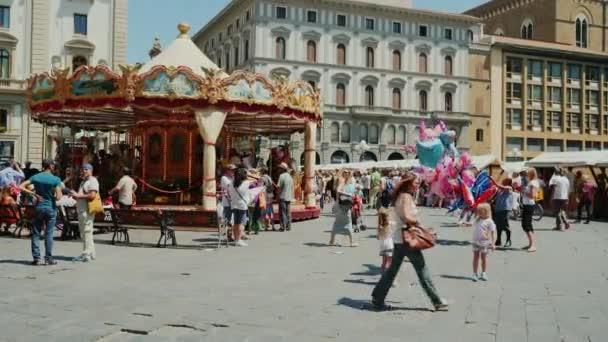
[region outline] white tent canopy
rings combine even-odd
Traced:
[[[501,167],[507,175],[510,175],[515,172],[519,173],[520,172],[526,169],[525,162],[521,161],[523,162],[502,162]]]
[[[420,165],[418,159],[408,159],[404,160],[397,160],[381,161],[377,162],[373,161],[350,163],[317,165],[316,170],[332,170],[343,169],[360,170],[362,171],[374,168],[383,169],[397,169],[404,168],[409,169]],[[498,160],[492,155],[482,155],[480,156],[475,156],[471,157],[474,166],[481,170],[485,169]]]
[[[525,165],[529,167],[552,167],[559,166],[566,167],[589,166],[604,166],[608,165],[608,151],[579,151],[575,152],[546,152],[526,162]]]

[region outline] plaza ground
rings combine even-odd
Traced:
[[[399,276],[399,286],[391,290],[387,299],[396,311],[378,313],[367,309],[371,291],[379,276],[377,242],[374,229],[357,234],[358,248],[327,248],[332,218],[327,214],[318,220],[298,223],[287,233],[263,233],[250,241],[250,247],[213,249],[209,234],[177,232],[178,242],[192,247],[166,249],[97,245],[98,260],[89,264],[73,263],[68,259],[78,254],[81,245],[77,242],[56,242],[54,249],[60,263],[53,267],[32,267],[28,241],[0,237],[0,341],[266,341],[518,341],[608,341],[608,223],[576,224],[571,232],[551,232],[553,220],[549,218],[537,223],[538,252],[531,254],[517,249],[497,251],[490,256],[489,282],[472,283],[469,279],[471,271],[470,229],[455,227],[455,217],[446,216],[444,210],[422,209],[426,224],[439,228],[440,245],[425,254],[440,295],[454,302],[448,312],[434,313],[409,264],[404,264]],[[157,232],[132,232],[132,241],[156,242]],[[517,222],[511,222],[514,227],[513,248],[524,246],[526,240]],[[369,216],[364,219],[373,227],[375,217]],[[107,240],[108,236],[96,235],[96,240]]]

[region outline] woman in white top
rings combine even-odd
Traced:
[[[528,246],[522,248],[530,252],[534,252],[537,250],[535,242],[533,225],[532,222],[532,217],[536,203],[535,199],[540,186],[537,176],[537,171],[533,168],[527,169],[527,183],[524,187],[522,183],[521,197],[522,205],[522,228],[526,234],[529,242]]]
[[[413,196],[418,189],[420,182],[415,174],[410,173],[404,176],[400,182],[393,191],[394,215],[393,219],[396,224],[393,237],[394,243],[394,248],[392,261],[389,267],[383,274],[380,280],[372,292],[372,304],[378,310],[391,310],[385,303],[385,299],[403,262],[404,257],[408,257],[418,276],[420,284],[433,304],[436,311],[446,311],[448,307],[445,301],[441,299],[431,279],[430,274],[421,250],[413,250],[403,243],[403,233],[406,228],[410,226],[422,226],[418,218],[418,212],[416,208]]]
[[[243,168],[236,169],[234,180],[228,187],[228,192],[230,200],[230,204],[233,217],[233,236],[236,246],[243,247],[248,245],[241,240],[242,231],[247,219],[248,208],[250,193],[249,186],[250,188],[250,182],[246,180],[247,178],[247,171]]]

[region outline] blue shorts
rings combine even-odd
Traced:
[[[227,224],[230,224],[232,217],[232,210],[230,206],[224,206],[223,209],[223,214],[225,221],[226,219]]]
[[[233,219],[233,224],[238,225],[246,223],[247,219],[248,211],[246,210],[232,209]]]

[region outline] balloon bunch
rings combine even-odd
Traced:
[[[494,180],[490,177],[486,171],[482,171],[475,179],[474,182],[471,186],[467,185],[463,178],[459,177],[461,197],[448,207],[448,212],[452,212],[458,209],[475,209],[480,204],[486,202],[493,197],[497,193],[498,189]]]

